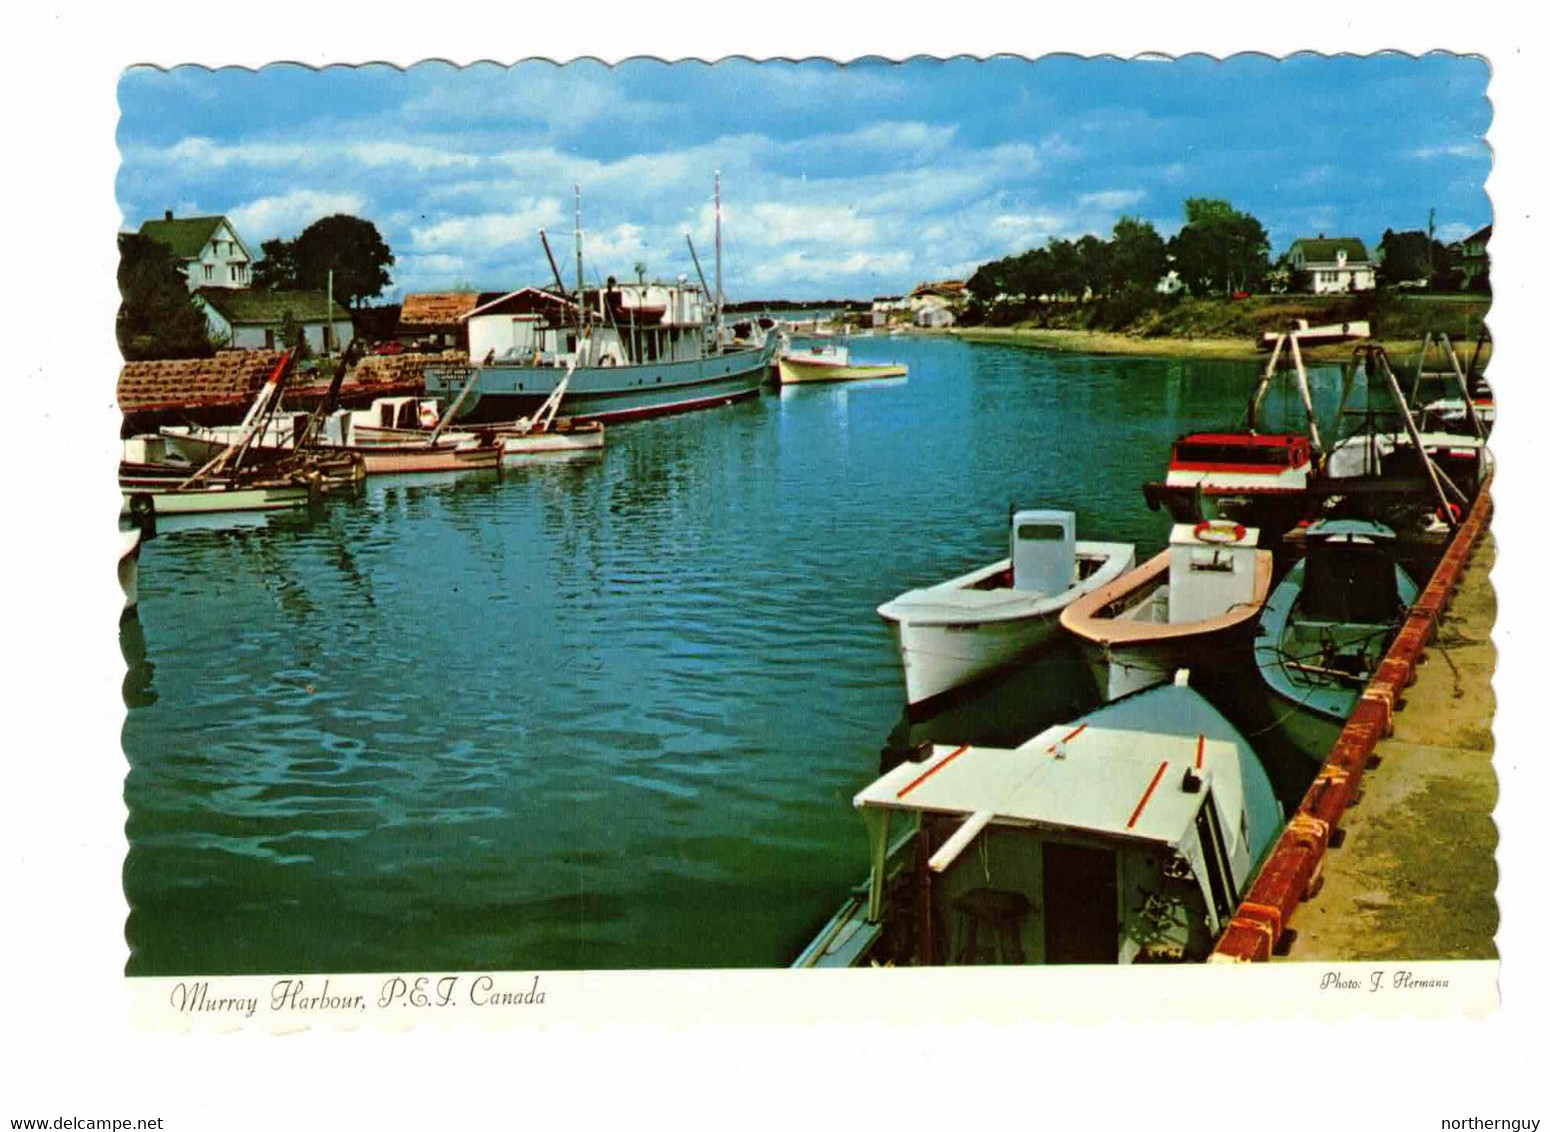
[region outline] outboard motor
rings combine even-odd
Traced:
[[[1075,537],[1075,513],[1067,511],[1026,510],[1013,513],[1011,528],[1011,556],[1014,589],[1052,595],[1065,591],[1074,583],[1076,566]]]

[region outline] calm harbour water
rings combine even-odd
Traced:
[[[1012,742],[1097,703],[1075,651],[1054,653],[906,736],[898,656],[874,608],[889,597],[1005,555],[1007,504],[1075,509],[1080,537],[1136,542],[1142,558],[1164,545],[1170,521],[1146,508],[1139,485],[1162,474],[1170,440],[1189,428],[1239,421],[1257,373],[1255,364],[1057,355],[943,339],[874,338],[851,343],[855,359],[907,361],[908,382],[767,392],[754,402],[611,429],[603,458],[444,478],[370,480],[359,499],[329,499],[316,514],[162,534],[142,550],[139,619],[126,625],[126,722],[130,973],[784,966],[865,872],[865,840],[849,799],[877,773],[883,747],[920,736]],[[1322,405],[1336,396],[1334,370],[1315,373]],[[1272,423],[1292,405],[1284,383],[1271,396]]]

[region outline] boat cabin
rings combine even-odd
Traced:
[[[1264,435],[1252,433],[1193,433],[1179,439],[1174,443],[1169,471],[1169,483],[1174,482],[1174,473],[1227,473],[1276,476],[1289,471],[1307,471],[1311,465],[1312,455],[1309,437],[1300,435]]]
[[[399,396],[374,399],[369,408],[357,410],[338,409],[323,422],[320,438],[326,443],[337,445],[356,445],[397,438],[402,439],[401,433],[422,434],[434,429],[440,420],[439,401],[430,397]]]
[[[1076,516],[1073,512],[1049,510],[1023,510],[1012,515],[1010,556],[1012,568],[1012,585],[1014,589],[1053,595],[1069,590],[1077,576],[1077,561],[1075,531]]]
[[[490,300],[467,314],[470,358],[487,365],[565,366],[576,356],[579,342],[583,336],[590,341],[583,364],[594,366],[623,366],[699,359],[705,355],[705,329],[711,317],[711,306],[703,292],[681,278],[676,284],[621,281],[610,278],[602,290],[589,290],[582,296],[586,334],[580,333],[576,302],[538,288],[524,288]]]
[[[1071,724],[1052,726],[1015,749],[934,745],[920,762],[905,761],[860,792],[854,801],[866,824],[872,859],[866,920],[874,926],[902,912],[889,893],[911,892],[913,959],[920,964],[1157,962],[1203,958],[1234,911],[1255,867],[1278,831],[1281,815],[1267,776],[1245,739],[1200,696],[1180,681],[1128,697]],[[915,828],[915,876],[889,879],[890,830]]]
[[[1324,634],[1339,625],[1369,626],[1394,624],[1407,607],[1401,595],[1395,564],[1397,539],[1393,530],[1379,523],[1363,520],[1320,520],[1306,529],[1307,551],[1301,595],[1297,604],[1296,628]]]
[[[1167,622],[1174,624],[1187,624],[1218,617],[1237,607],[1255,604],[1257,550],[1259,531],[1233,522],[1219,520],[1175,525],[1170,535],[1167,609]]]

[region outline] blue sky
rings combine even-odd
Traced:
[[[340,210],[374,220],[397,257],[391,296],[464,284],[493,290],[549,280],[536,230],[547,226],[562,264],[572,255],[572,186],[580,184],[588,263],[600,274],[628,275],[637,261],[660,277],[692,272],[683,233],[691,232],[709,271],[713,172],[722,171],[728,298],[862,297],[904,290],[921,280],[966,275],[976,264],[1059,237],[1108,233],[1121,214],[1147,217],[1166,235],[1178,230],[1187,196],[1221,197],[1261,218],[1278,253],[1298,235],[1356,235],[1374,245],[1385,228],[1423,228],[1434,206],[1440,238],[1454,240],[1490,220],[1487,67],[1482,59],[1388,54],[1364,58],[1315,56],[1127,61],[1067,57],[859,63],[601,63],[394,67],[130,70],[121,79],[117,196],[126,229],[163,212],[227,214],[253,252],[271,236],[293,237],[313,220]]]

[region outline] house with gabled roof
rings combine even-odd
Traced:
[[[1309,289],[1315,294],[1339,293],[1369,290],[1376,288],[1376,267],[1362,241],[1353,237],[1326,238],[1321,234],[1315,238],[1299,238],[1292,243],[1287,256],[1288,264],[1294,269],[1306,272],[1309,278]]]
[[[250,287],[253,258],[227,218],[223,216],[199,216],[178,218],[168,209],[161,220],[147,220],[140,226],[139,233],[167,246],[181,263],[189,289],[244,289]]]
[[[196,290],[194,300],[205,314],[213,335],[237,349],[277,349],[281,343],[281,331],[288,315],[300,326],[313,353],[342,352],[353,338],[353,324],[349,312],[324,291],[240,290],[211,288]]]

